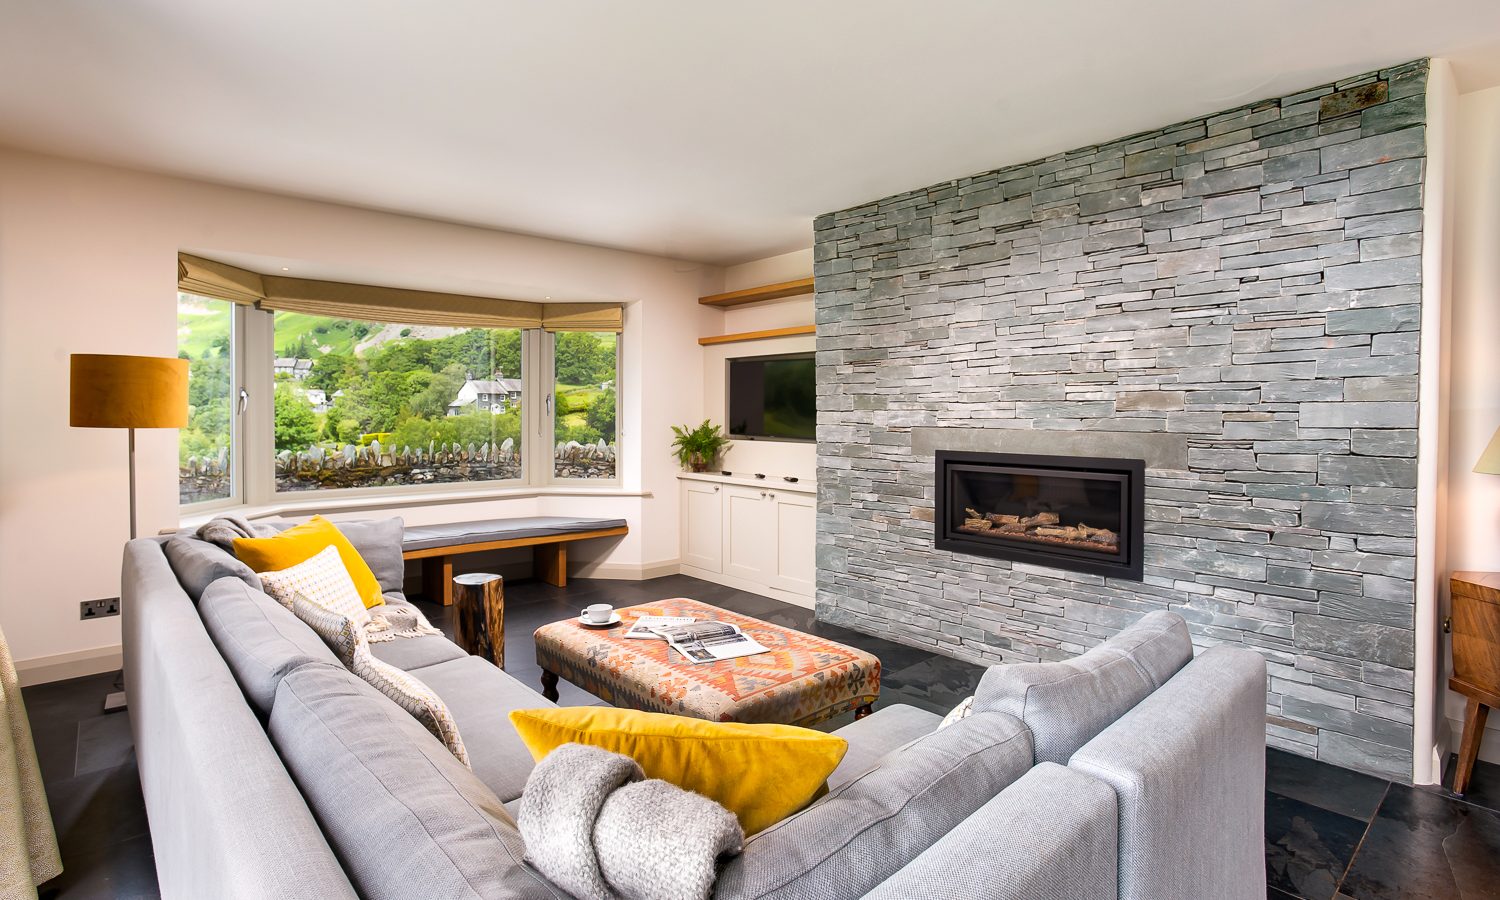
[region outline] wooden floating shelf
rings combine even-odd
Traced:
[[[699,299],[700,304],[723,308],[811,293],[814,289],[814,279],[810,277],[792,281],[701,297]]]
[[[816,325],[799,326],[757,331],[702,337],[698,339],[699,344],[704,346],[802,335],[811,335],[816,333]]]

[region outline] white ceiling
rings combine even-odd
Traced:
[[[915,187],[1105,140],[1425,55],[1452,57],[1464,89],[1500,83],[1500,3],[1495,0],[1264,0],[1232,3],[1219,0],[763,0],[759,2],[391,0],[0,0],[0,143],[260,189],[713,263],[733,263],[809,246],[813,216]]]

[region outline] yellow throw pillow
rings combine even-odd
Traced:
[[[335,547],[356,588],[363,603],[368,608],[383,604],[383,596],[378,582],[371,569],[344,535],[329,520],[315,515],[308,521],[292,527],[273,537],[263,538],[236,538],[234,542],[235,556],[257,573],[279,571],[306,561],[329,546]]]
[[[600,707],[515,710],[508,715],[537,762],[560,745],[571,742],[597,747],[630,757],[639,764],[647,777],[660,779],[715,800],[735,814],[747,835],[757,833],[805,807],[825,789],[826,781],[848,750],[846,739],[801,727],[772,724],[720,723],[673,715]]]

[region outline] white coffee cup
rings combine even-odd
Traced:
[[[613,615],[614,610],[611,604],[593,604],[583,610],[583,618],[588,622],[596,624],[603,624],[609,622]]]

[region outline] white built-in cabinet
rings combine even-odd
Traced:
[[[815,569],[815,488],[799,482],[794,488],[781,481],[758,482],[721,476],[681,475],[680,479],[681,501],[681,566],[683,573],[811,608],[813,600]]]

